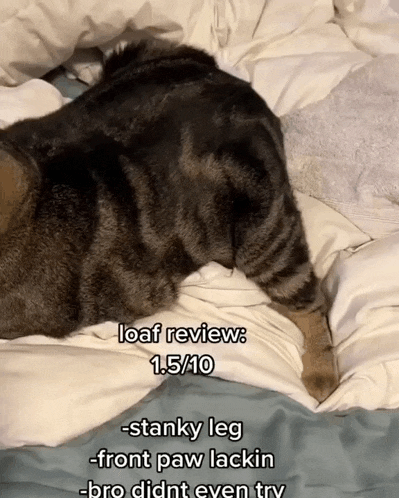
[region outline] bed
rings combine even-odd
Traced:
[[[156,36],[202,48],[215,56],[221,68],[250,82],[281,120],[284,131],[288,170],[302,214],[313,261],[330,303],[329,319],[341,377],[338,389],[321,404],[309,396],[301,381],[302,336],[296,326],[268,306],[268,298],[239,272],[211,263],[184,280],[178,301],[172,308],[128,325],[138,331],[160,329],[160,342],[134,343],[119,340],[117,323],[108,322],[78,331],[63,340],[39,335],[0,342],[0,497],[123,497],[197,498],[206,497],[269,498],[397,497],[399,489],[399,342],[396,338],[399,319],[399,6],[384,0],[228,0],[116,0],[87,0],[75,1],[17,0],[0,8],[0,123],[2,127],[25,117],[45,115],[73,99],[95,81],[101,71],[102,56],[132,40]],[[207,330],[230,331],[240,339],[213,343],[165,341],[168,329],[189,331]],[[156,357],[163,364],[173,354],[186,358],[206,359],[182,375],[156,374]]]

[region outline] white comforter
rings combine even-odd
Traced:
[[[179,300],[173,308],[135,323],[135,329],[161,322],[163,332],[168,327],[199,327],[203,322],[216,327],[241,327],[246,329],[246,342],[235,344],[166,344],[162,332],[159,344],[119,344],[117,337],[117,324],[107,323],[89,328],[63,340],[36,336],[0,342],[0,444],[4,446],[31,444],[56,445],[104,422],[136,403],[164,380],[163,375],[154,375],[150,358],[157,354],[211,354],[215,361],[214,376],[277,390],[286,394],[316,412],[359,406],[370,409],[399,407],[399,342],[395,337],[399,324],[399,233],[374,241],[343,216],[319,201],[298,192],[298,201],[302,212],[317,273],[325,279],[325,286],[333,302],[330,317],[341,375],[341,385],[334,394],[321,405],[308,395],[300,380],[301,372],[302,336],[293,324],[268,308],[266,297],[241,274],[211,263],[185,280]],[[3,126],[23,117],[45,114],[63,104],[61,96],[52,86],[35,78],[68,59],[76,48],[98,46],[104,52],[121,40],[152,33],[201,47],[215,54],[222,67],[250,81],[277,114],[281,115],[323,98],[350,72],[369,62],[373,56],[399,52],[399,19],[383,0],[335,1],[335,19],[333,0],[225,0],[172,0],[166,1],[91,0],[48,2],[44,0],[17,0],[0,6],[0,80],[4,87],[0,89],[0,117]],[[91,71],[80,59],[77,70]],[[19,88],[6,88],[24,82]]]

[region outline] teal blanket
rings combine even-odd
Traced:
[[[187,375],[171,378],[139,404],[107,424],[57,448],[31,447],[0,451],[0,498],[75,498],[79,497],[194,498],[338,498],[342,497],[371,498],[396,498],[399,494],[399,413],[358,410],[342,413],[314,414],[281,394],[213,378]]]

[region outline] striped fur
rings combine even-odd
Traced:
[[[108,61],[101,81],[67,106],[43,118],[26,120],[13,125],[0,134],[0,178],[9,185],[2,193],[0,235],[0,338],[10,338],[39,333],[62,337],[79,327],[108,320],[131,321],[171,304],[177,297],[179,283],[188,275],[210,261],[216,261],[228,267],[237,267],[258,284],[273,300],[291,313],[301,313],[302,317],[321,309],[320,291],[310,263],[301,220],[288,180],[279,121],[249,85],[219,70],[210,56],[193,48],[145,42],[128,48]]]

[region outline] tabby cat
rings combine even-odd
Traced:
[[[212,57],[193,48],[149,41],[127,47],[123,52],[114,54],[106,63],[101,81],[68,105],[45,117],[18,122],[0,133],[0,337],[8,339],[34,334],[62,337],[80,327],[109,320],[129,322],[171,305],[177,297],[179,284],[185,277],[211,261],[240,269],[274,300],[276,308],[295,322],[304,333],[305,347],[303,380],[311,395],[322,401],[335,389],[338,381],[325,314],[324,300],[310,262],[301,219],[288,181],[279,121],[249,84],[219,70]]]

